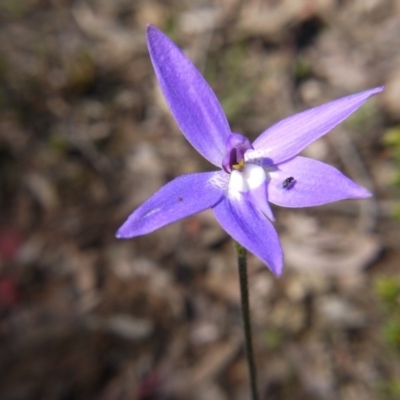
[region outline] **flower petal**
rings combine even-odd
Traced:
[[[320,205],[340,200],[349,199],[366,198],[371,196],[371,193],[366,189],[360,186],[345,176],[337,169],[320,161],[298,156],[287,162],[278,165],[276,171],[270,172],[271,179],[268,190],[269,196],[269,201],[280,206],[287,207],[307,207]],[[293,182],[284,189],[284,181],[289,178],[294,178]]]
[[[202,76],[192,63],[171,40],[154,26],[149,25],[147,29],[148,46],[154,69],[163,93],[173,115],[182,132],[197,151],[216,166],[221,167],[227,139],[230,134],[230,129],[224,112],[216,96]]]
[[[224,185],[226,185],[228,176],[224,173],[218,172],[208,172],[180,176],[162,187],[151,197],[131,214],[126,221],[119,229],[116,235],[117,238],[129,238],[149,233],[164,226],[186,217],[202,211],[213,206],[219,202],[224,195]]]
[[[371,96],[382,91],[385,87],[379,87],[341,98],[331,102],[315,107],[282,120],[263,132],[253,143],[255,150],[247,150],[245,160],[260,163],[260,159],[268,159],[263,164],[276,164],[287,160],[295,156],[311,143],[331,130],[355,111]]]
[[[275,221],[273,213],[269,203],[267,193],[268,187],[265,183],[249,191],[242,194],[249,200],[249,201],[253,203],[256,208],[268,217],[271,221]]]
[[[214,213],[219,223],[226,231],[231,236],[239,243],[254,254],[264,262],[275,275],[280,276],[282,271],[283,261],[282,249],[278,235],[272,224],[261,212],[256,209],[252,203],[245,200],[244,198],[233,200],[226,198],[213,207]]]

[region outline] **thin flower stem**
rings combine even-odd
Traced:
[[[252,400],[258,400],[256,370],[252,342],[251,325],[250,316],[249,299],[247,273],[247,250],[239,244],[235,242],[235,247],[238,260],[241,300],[243,324],[245,339],[246,354],[250,378]]]

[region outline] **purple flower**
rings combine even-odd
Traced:
[[[164,186],[132,213],[116,234],[118,238],[129,238],[149,233],[166,225],[211,207],[222,228],[238,242],[262,260],[278,276],[282,273],[283,257],[279,237],[270,220],[274,220],[269,202],[286,207],[310,207],[344,199],[371,197],[371,193],[348,178],[336,169],[324,163],[297,155],[308,145],[328,132],[355,111],[372,95],[382,91],[383,86],[339,99],[286,118],[264,131],[253,143],[239,133],[231,133],[228,122],[220,104],[212,90],[192,63],[171,40],[151,24],[147,30],[148,47],[157,78],[170,109],[179,127],[187,139],[200,154],[221,170],[179,176]]]

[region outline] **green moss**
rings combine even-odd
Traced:
[[[272,350],[278,349],[281,346],[282,342],[282,336],[280,332],[278,330],[274,329],[269,329],[265,331],[264,336],[264,340],[267,347]]]
[[[396,363],[400,353],[400,279],[395,277],[383,276],[375,279],[374,288],[379,302],[382,308],[383,318],[381,329],[380,327],[382,340],[386,348],[385,355],[389,363],[391,360]],[[389,377],[378,384],[377,391],[381,400],[394,400],[400,398],[400,379]]]
[[[375,291],[379,298],[386,304],[396,305],[396,304],[400,306],[400,282],[394,278],[390,277],[379,277],[375,282]]]
[[[55,133],[54,133],[49,137],[49,141],[48,144],[51,149],[59,153],[64,153],[68,151],[70,147],[69,143],[68,143],[62,135]]]
[[[0,13],[2,10],[11,17],[16,18],[23,16],[28,10],[29,12],[29,2],[28,2],[24,0],[2,0],[0,3]]]
[[[398,164],[400,171],[400,125],[393,127],[386,131],[383,138],[383,143],[389,148],[390,148],[393,155],[397,164]]]
[[[400,320],[397,318],[392,319],[394,320],[389,320],[384,327],[383,332],[383,336],[386,343],[392,348],[398,350],[400,350]]]
[[[400,380],[398,379],[392,379],[379,385],[378,392],[379,392],[381,397],[380,398],[387,400],[396,400],[400,398]]]
[[[400,350],[400,280],[393,277],[380,277],[375,280],[375,292],[379,299],[383,309],[384,317],[382,332],[382,336],[385,343],[390,349]]]
[[[399,220],[400,220],[400,204],[398,204],[395,208],[394,213],[394,217]]]
[[[293,69],[294,76],[297,81],[301,81],[306,79],[310,77],[311,73],[311,67],[309,63],[306,59],[302,57],[298,57],[295,61],[295,63]]]
[[[395,166],[395,173],[393,181],[393,185],[396,190],[397,195],[399,195],[400,181],[400,124],[387,130],[384,135],[383,140],[383,144],[387,147],[390,152],[394,162]],[[400,221],[400,204],[398,204],[394,212],[394,217]]]

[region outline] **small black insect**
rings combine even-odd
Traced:
[[[289,177],[285,179],[282,184],[282,188],[287,189],[291,187],[292,187],[295,182],[295,181],[294,177]]]

